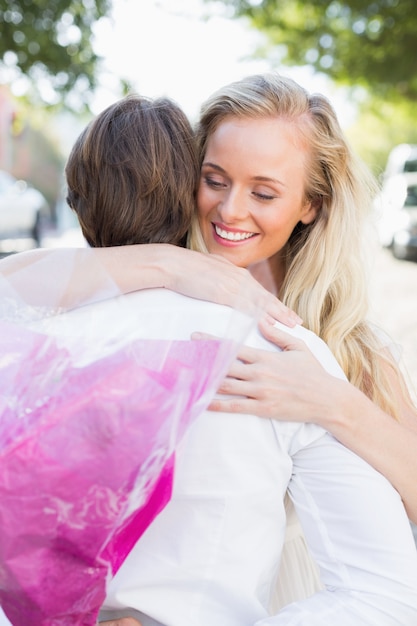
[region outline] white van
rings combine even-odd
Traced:
[[[417,144],[407,144],[400,144],[394,147],[389,154],[383,177],[385,182],[390,177],[394,175],[410,172],[417,172]]]

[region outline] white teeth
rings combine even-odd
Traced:
[[[245,240],[253,236],[254,236],[255,233],[245,233],[231,232],[220,229],[218,226],[214,225],[215,231],[218,236],[224,239],[232,241],[240,241]]]

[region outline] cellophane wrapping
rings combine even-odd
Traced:
[[[175,463],[175,449],[186,429],[207,406],[253,320],[237,323],[230,308],[232,335],[200,341],[148,338],[146,320],[132,306],[129,296],[122,296],[101,267],[95,268],[104,278],[92,299],[101,300],[117,295],[112,324],[103,324],[99,313],[107,304],[85,304],[89,315],[62,312],[62,303],[77,281],[78,254],[92,265],[87,252],[56,253],[56,262],[52,263],[53,252],[33,266],[0,278],[1,313],[0,329],[0,604],[13,626],[93,626],[105,596],[107,580],[117,570],[137,540],[170,499]],[[122,323],[132,315],[135,323]]]

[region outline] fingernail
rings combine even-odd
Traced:
[[[297,315],[297,314],[293,312],[291,316],[291,317],[297,325],[298,324],[303,324],[303,319]]]

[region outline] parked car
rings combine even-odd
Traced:
[[[42,216],[48,213],[48,204],[44,196],[36,189],[29,185],[26,181],[17,179],[7,172],[0,170],[0,239],[19,238],[31,238],[35,241],[37,245],[40,245]]]
[[[417,259],[417,171],[390,176],[385,182],[380,195],[377,200],[376,207],[378,214],[378,232],[380,241],[383,246],[391,249],[394,256],[399,259]]]
[[[389,153],[383,177],[385,182],[390,177],[399,174],[411,172],[417,172],[417,144],[404,144],[406,143],[395,146]]]

